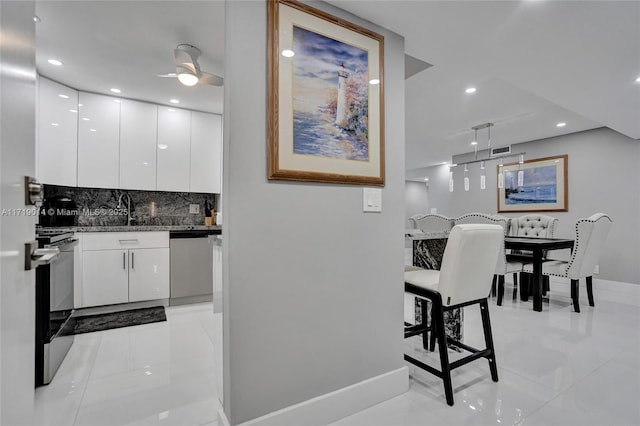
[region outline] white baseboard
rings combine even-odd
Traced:
[[[404,366],[400,368],[346,387],[279,410],[241,424],[240,426],[306,426],[325,425],[406,392],[409,388],[409,372],[408,367]]]

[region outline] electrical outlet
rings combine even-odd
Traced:
[[[197,204],[190,204],[189,207],[189,213],[194,214],[198,214],[199,212],[199,205]]]
[[[599,265],[596,265],[594,269],[594,274],[599,274]]]

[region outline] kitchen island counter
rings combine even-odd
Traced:
[[[43,235],[49,233],[72,232],[134,232],[157,231],[212,231],[211,234],[222,234],[222,227],[218,225],[211,226],[197,225],[162,225],[158,226],[154,225],[150,226],[140,225],[134,225],[130,226],[123,225],[119,226],[80,226],[58,227],[37,227],[37,233]]]

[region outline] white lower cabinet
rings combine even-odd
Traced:
[[[128,302],[128,271],[127,250],[98,250],[96,251],[86,251],[83,253],[82,296],[82,307],[116,304]]]
[[[130,250],[129,283],[129,302],[169,298],[169,276],[170,254],[168,248],[158,248],[154,249],[146,249]]]
[[[80,306],[75,307],[86,307],[169,298],[169,268],[170,260],[168,232],[127,232],[123,233],[99,232],[97,233],[84,233],[82,249],[82,276]]]

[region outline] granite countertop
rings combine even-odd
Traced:
[[[405,240],[417,240],[440,239],[447,239],[450,233],[445,231],[439,232],[424,232],[419,229],[405,229]]]
[[[138,225],[124,226],[81,226],[59,227],[46,227],[38,228],[38,232],[42,231],[43,234],[47,232],[132,232],[155,231],[188,231],[192,230],[199,231],[214,231],[211,233],[221,233],[222,227],[218,225],[211,226],[197,225],[180,225],[150,226]]]

